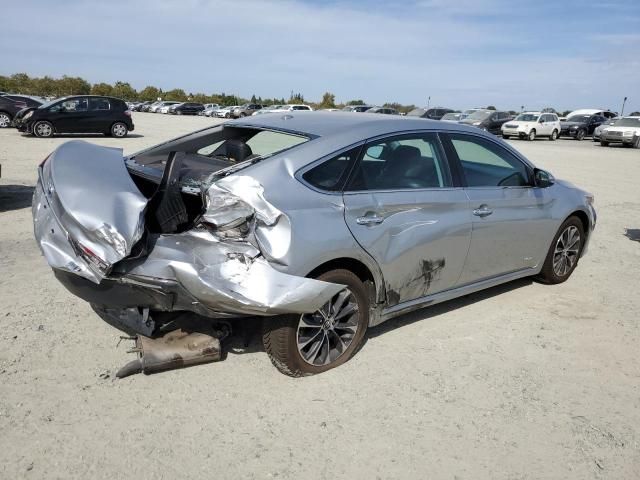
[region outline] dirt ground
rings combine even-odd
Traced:
[[[0,131],[0,322],[0,479],[216,478],[269,479],[273,478],[430,479],[640,479],[640,253],[640,150],[601,147],[589,141],[513,141],[514,145],[541,167],[594,193],[599,219],[589,250],[569,282],[555,287],[523,280],[407,315],[371,330],[365,347],[347,365],[315,377],[291,380],[274,370],[256,338],[246,350],[238,335],[231,340],[232,350],[224,362],[150,376],[139,375],[116,381],[113,373],[129,359],[127,341],[118,345],[119,332],[101,321],[88,307],[57,283],[33,240],[30,206],[37,166],[53,148],[69,138],[40,140],[6,129]],[[140,113],[135,115],[136,132],[123,140],[89,136],[88,141],[122,148],[128,153],[218,121],[209,119]]]

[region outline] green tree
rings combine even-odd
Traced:
[[[98,84],[94,84],[91,88],[91,94],[94,95],[100,95],[109,96],[113,95],[113,88],[110,84],[104,83],[96,83]]]
[[[135,89],[134,90],[128,82],[117,81],[113,86],[112,95],[118,98],[129,100],[133,100],[137,99],[137,93]]]
[[[147,101],[156,101],[158,97],[161,97],[161,90],[154,86],[147,86],[142,90],[140,91],[138,96],[140,100]]]
[[[325,92],[323,95],[322,100],[318,106],[320,108],[335,108],[335,95],[329,92]]]
[[[361,99],[357,99],[359,100],[352,100],[348,101],[346,105],[352,106],[353,105],[365,105],[365,102]]]
[[[495,111],[496,109],[496,107],[492,105],[491,105],[487,107],[487,110],[491,110]]]
[[[187,96],[184,90],[182,89],[172,89],[174,90],[167,91],[165,95],[166,100],[176,101],[180,101],[183,102],[187,100]]]

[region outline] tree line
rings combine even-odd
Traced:
[[[198,92],[187,92],[183,89],[177,88],[165,91],[161,88],[150,85],[138,91],[127,82],[117,81],[113,84],[102,82],[92,84],[83,78],[65,75],[59,78],[49,76],[37,77],[32,77],[25,73],[17,73],[9,76],[0,75],[0,91],[44,97],[51,97],[55,98],[70,95],[100,95],[117,97],[129,101],[155,101],[159,98],[169,101],[189,101],[201,103],[213,103],[225,106],[244,104],[249,102],[267,105],[294,103],[305,103],[317,109],[326,108],[341,108],[347,105],[362,105],[367,103],[360,99],[353,100],[343,103],[337,103],[334,93],[326,92],[319,102],[305,101],[303,93],[291,91],[289,99],[281,98],[264,98],[253,95],[250,100],[234,94],[218,93],[209,94]],[[404,105],[394,102],[382,105],[405,113],[413,109],[415,105]]]

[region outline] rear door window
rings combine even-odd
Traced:
[[[93,111],[107,111],[111,108],[109,100],[102,98],[89,98],[89,109]]]

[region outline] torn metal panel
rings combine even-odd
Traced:
[[[148,257],[134,265],[121,265],[128,275],[175,280],[200,302],[217,310],[245,315],[266,315],[313,312],[321,307],[345,286],[286,274],[275,269],[263,258],[255,247],[243,242],[227,242],[216,239],[214,235],[205,231],[191,231],[180,234],[158,236]]]
[[[36,190],[33,207],[36,236],[44,254],[51,266],[73,272],[97,283],[106,275],[113,264],[129,255],[133,246],[142,236],[144,229],[144,211],[148,201],[137,188],[125,167],[121,149],[99,147],[83,141],[70,141],[60,146],[45,162],[41,171],[41,184]]]

